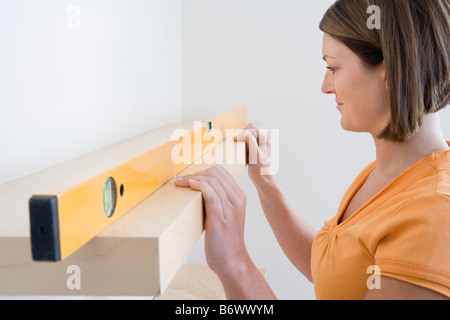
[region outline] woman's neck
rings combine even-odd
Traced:
[[[422,126],[416,134],[403,143],[396,143],[375,138],[377,167],[376,170],[378,174],[386,177],[395,178],[422,159],[429,157],[433,153],[450,149],[441,132],[438,114],[429,114],[424,117],[424,121]]]

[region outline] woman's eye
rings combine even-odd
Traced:
[[[328,67],[328,65],[326,68],[331,71],[333,75],[335,74],[336,70],[336,69],[332,67]]]

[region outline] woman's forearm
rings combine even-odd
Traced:
[[[316,231],[306,222],[299,216],[277,184],[273,176],[261,176],[256,180],[252,179],[257,189],[262,207],[266,217],[283,251],[297,269],[301,272],[312,282],[311,267],[311,249],[313,241],[316,235]]]
[[[221,282],[228,300],[275,300],[276,297],[261,272],[257,268],[248,255],[247,258],[238,265],[234,265],[230,270],[223,270],[217,274]]]

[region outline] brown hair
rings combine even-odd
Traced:
[[[320,24],[320,29],[342,42],[361,58],[364,64],[368,67],[378,66],[381,62],[385,61],[391,110],[391,123],[380,133],[379,138],[397,142],[401,142],[412,136],[422,125],[424,114],[434,113],[446,107],[450,102],[450,86],[449,69],[450,47],[450,0],[338,0],[326,12]],[[366,24],[370,16],[367,12],[370,5],[377,5],[380,9],[381,28],[370,29]]]

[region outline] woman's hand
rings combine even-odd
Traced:
[[[264,177],[271,176],[270,168],[271,164],[271,140],[268,136],[266,130],[262,130],[253,124],[249,124],[244,130],[245,131],[235,137],[235,141],[245,141],[247,146],[248,162],[248,170],[249,176],[253,183],[257,184]]]
[[[245,212],[246,208],[246,194],[237,184],[234,178],[223,167],[214,167],[194,174],[182,177],[178,176],[175,181],[175,184],[180,187],[189,187],[202,192],[206,214],[205,227],[205,253],[209,267],[219,275],[223,274],[228,274],[241,266],[243,267],[251,261],[245,246],[244,241]]]
[[[237,300],[261,300],[276,299],[275,295],[260,272],[251,260],[244,243],[244,236],[246,201],[246,194],[237,184],[233,177],[222,167],[214,167],[195,174],[176,178],[175,184],[180,187],[188,187],[202,192],[206,214],[205,225],[205,252],[208,265],[218,275],[228,299]]]

